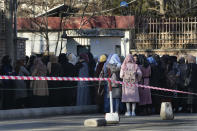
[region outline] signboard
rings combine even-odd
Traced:
[[[116,37],[114,36],[119,37],[124,37],[124,31],[120,30],[110,30],[94,29],[88,29],[84,30],[80,29],[81,30],[67,30],[66,33],[68,37],[93,37],[97,36],[100,37],[98,36],[103,37]]]

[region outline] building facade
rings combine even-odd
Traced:
[[[95,17],[86,24],[80,27],[81,18],[71,18],[67,23],[62,31],[58,30],[58,27],[55,27],[60,24],[56,21],[60,18],[50,18],[48,27],[49,31],[48,33],[49,43],[49,47],[50,54],[54,54],[58,55],[61,53],[73,53],[77,55],[84,52],[89,51],[93,53],[94,57],[97,57],[103,54],[117,53],[123,56],[129,53],[131,43],[130,39],[131,35],[131,31],[134,26],[134,16],[108,17],[98,16],[100,17]],[[19,20],[18,36],[28,38],[26,45],[26,55],[38,54],[46,52],[46,41],[45,36],[41,35],[43,32],[33,30],[29,29],[29,23],[26,22],[29,20]],[[61,37],[66,34],[66,37],[63,38]]]

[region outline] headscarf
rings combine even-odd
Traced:
[[[101,55],[99,59],[99,62],[105,62],[107,59],[106,55]]]
[[[36,58],[34,62],[35,68],[33,69],[37,69],[39,72],[39,74],[44,75],[47,73],[47,69],[45,65],[42,61],[41,58]]]
[[[178,61],[180,65],[181,64],[185,64],[185,58],[184,57],[180,57]]]
[[[96,71],[97,67],[99,64],[100,63],[105,63],[107,59],[107,56],[103,54],[104,55],[101,55],[98,59],[97,57],[97,62],[94,70]],[[103,66],[104,66],[104,65],[103,64]]]
[[[51,55],[50,58],[50,62],[53,63],[58,63],[58,59],[57,56],[53,55]]]
[[[58,58],[58,62],[63,65],[64,63],[65,65],[68,61],[67,57],[65,53],[61,53]]]
[[[128,54],[125,59],[121,67],[121,68],[123,71],[126,70],[126,65],[129,63],[135,63],[133,56],[134,55]]]
[[[11,60],[9,56],[10,55],[7,55],[3,57],[1,62],[3,63],[1,64],[10,65],[11,64]]]
[[[69,53],[67,54],[68,62],[74,65],[78,62],[76,61],[78,61],[76,56],[72,53]]]
[[[190,63],[196,63],[196,57],[191,55],[188,55],[187,58],[187,62]]]
[[[148,57],[147,59],[150,64],[158,65],[157,64],[157,63],[155,59],[151,56],[152,57]]]
[[[110,60],[109,61],[110,64],[117,64],[117,67],[121,67],[121,63],[120,58],[118,55],[119,54],[113,54]]]
[[[80,54],[79,58],[80,56],[80,59],[86,60],[84,61],[88,63],[89,61],[89,59],[88,54],[84,53],[83,53],[81,54]]]
[[[107,65],[109,62],[113,54],[109,54],[106,61],[104,65],[104,73],[107,74]]]
[[[50,60],[47,65],[47,69],[50,75],[51,72],[52,64],[53,63],[58,63],[58,59],[57,56],[53,55],[51,55],[50,58]]]

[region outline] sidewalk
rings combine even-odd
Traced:
[[[90,113],[97,113],[97,111],[98,109],[96,105],[89,105],[85,106],[76,106],[58,107],[54,107],[38,108],[34,108],[20,109],[4,110],[0,110],[0,120],[16,119],[29,118],[39,118],[45,116],[51,116],[62,115],[69,114],[69,115],[73,114]]]

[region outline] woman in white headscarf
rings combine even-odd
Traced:
[[[113,54],[109,61],[109,63],[107,65],[107,69],[109,77],[111,77],[112,80],[119,81],[120,79],[119,75],[120,73],[121,64],[120,57],[119,58],[118,54]],[[113,100],[115,103],[114,102],[115,108],[115,112],[117,112],[118,114],[119,110],[121,95],[121,86],[120,88],[119,84],[116,84],[112,82],[111,87],[112,85],[112,96]]]

